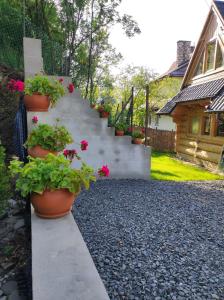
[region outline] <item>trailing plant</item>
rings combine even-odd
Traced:
[[[120,122],[119,123],[115,125],[115,129],[119,131],[126,131],[128,126],[124,123]]]
[[[28,137],[27,141],[26,141],[25,145],[27,148],[31,148],[38,145],[40,146],[44,149],[54,151],[62,151],[68,143],[69,144],[73,142],[73,140],[71,135],[68,131],[64,126],[58,126],[57,124],[53,126],[46,124],[41,124],[34,128]]]
[[[59,80],[51,79],[50,80],[47,76],[37,75],[32,78],[27,79],[25,82],[25,89],[24,91],[26,95],[30,95],[37,94],[44,95],[48,96],[50,101],[51,101],[52,105],[55,105],[59,98],[65,95],[65,90],[62,84]]]
[[[143,139],[144,138],[144,134],[140,131],[135,131],[132,133],[132,137],[134,138]]]
[[[9,176],[5,163],[5,151],[4,147],[0,144],[0,216],[3,214],[7,206],[7,199],[8,201],[11,195],[10,183]]]
[[[75,169],[71,168],[70,161],[66,159],[63,155],[56,156],[52,154],[48,154],[45,159],[35,158],[29,157],[29,162],[25,165],[21,162],[17,160],[12,160],[9,168],[12,176],[17,176],[16,186],[16,190],[20,191],[22,196],[25,197],[33,193],[41,194],[47,189],[51,190],[64,189],[68,189],[72,193],[79,193],[82,187],[88,189],[91,181],[95,181],[94,170],[83,162],[81,169]]]

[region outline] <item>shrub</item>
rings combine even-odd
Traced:
[[[49,98],[53,106],[59,99],[59,98],[65,95],[65,90],[62,84],[57,80],[53,79],[49,79],[48,77],[40,75],[36,75],[35,77],[27,79],[25,83],[25,91],[24,89],[25,94],[30,95],[36,94],[45,95],[49,96]]]
[[[69,144],[73,142],[73,140],[71,135],[68,131],[64,126],[59,126],[57,125],[53,126],[46,124],[41,124],[32,130],[32,131],[28,137],[28,138],[25,144],[26,147],[31,148],[35,146],[39,145],[44,149],[54,151],[62,151],[68,143]]]
[[[126,131],[127,129],[127,125],[124,123],[121,122],[115,125],[115,129],[121,131]]]
[[[45,159],[29,157],[29,163],[25,164],[17,160],[12,160],[10,164],[10,169],[12,177],[16,175],[18,176],[16,183],[16,190],[20,191],[22,196],[25,197],[32,193],[36,193],[41,194],[47,189],[53,190],[62,189],[67,189],[73,193],[79,193],[83,186],[88,189],[91,181],[95,181],[94,172],[92,168],[83,163],[81,169],[73,169],[69,160],[68,160],[62,155],[56,156],[52,154],[48,154]]]
[[[132,133],[132,137],[134,138],[143,139],[144,138],[144,134],[140,131],[135,131]]]
[[[7,206],[7,201],[10,197],[11,196],[10,185],[9,176],[5,163],[5,150],[1,144],[0,145],[0,216],[3,214]]]

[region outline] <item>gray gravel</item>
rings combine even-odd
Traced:
[[[167,299],[184,300],[224,299],[224,181],[202,182],[172,182],[133,180],[100,180],[89,191],[85,191],[80,194],[75,204],[74,215],[100,275],[111,299],[148,299],[163,300]]]

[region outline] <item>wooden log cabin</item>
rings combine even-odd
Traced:
[[[221,167],[224,168],[224,1],[213,1],[209,13],[198,42],[196,46],[184,78],[182,84],[180,92],[163,107],[158,113],[162,115],[171,115],[177,126],[176,137],[176,149],[177,155],[183,159],[202,165],[209,169],[216,170]]]

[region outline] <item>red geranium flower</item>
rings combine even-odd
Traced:
[[[74,85],[71,83],[70,83],[67,88],[68,88],[70,94],[71,93],[74,91]]]
[[[38,123],[38,116],[33,116],[32,121],[34,124]]]
[[[62,78],[61,77],[58,81],[61,83],[63,83],[64,79]]]
[[[16,81],[14,85],[15,90],[21,92],[25,91],[24,90],[24,86],[25,88],[24,83],[25,82],[20,81]]]
[[[108,177],[110,173],[110,171],[107,165],[103,165],[98,171],[99,176],[104,177]]]
[[[83,140],[79,143],[81,144],[81,150],[83,151],[87,150],[88,144],[89,143],[85,140]]]

